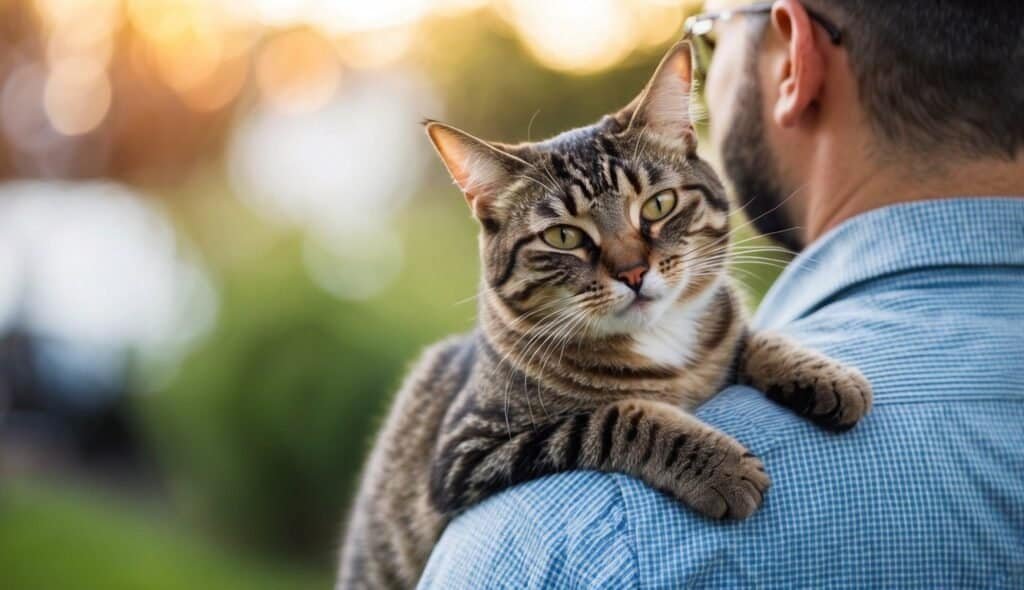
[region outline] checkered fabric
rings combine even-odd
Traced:
[[[419,587],[444,589],[761,587],[767,588],[1024,588],[1024,198],[970,198],[899,205],[861,215],[836,228],[793,262],[767,296],[754,323],[780,331],[861,369],[875,386],[875,409],[854,431],[836,436],[818,429],[746,387],[730,388],[697,410],[703,420],[735,436],[763,459],[774,482],[760,511],[743,523],[705,521],[664,495],[627,476],[586,472],[560,474],[513,488],[468,511],[447,527]]]

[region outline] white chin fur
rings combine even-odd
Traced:
[[[674,303],[658,320],[647,329],[634,333],[634,350],[657,364],[674,367],[680,367],[693,360],[698,340],[698,329],[700,320],[706,312],[707,307],[717,290],[717,283],[708,286],[698,297],[685,303]]]
[[[619,303],[598,322],[597,329],[602,334],[615,334],[634,333],[645,330],[656,324],[671,307],[682,292],[686,282],[674,287],[668,285],[659,273],[652,269],[645,278],[640,294],[652,300],[641,308],[631,308],[635,296],[632,290],[624,284],[616,282],[612,286],[613,292]]]
[[[674,367],[681,367],[691,360],[697,343],[699,322],[716,291],[716,284],[709,285],[699,297],[681,304],[677,300],[689,281],[684,281],[675,288],[669,288],[658,276],[652,287],[657,288],[659,279],[665,292],[655,301],[640,309],[628,309],[618,314],[612,314],[602,320],[601,329],[608,333],[630,333],[634,340],[634,350],[639,354],[646,357],[656,364]],[[631,303],[632,296],[623,300]],[[647,295],[646,284],[643,293]],[[624,302],[623,307],[629,306]]]

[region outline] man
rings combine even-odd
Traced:
[[[760,511],[741,523],[708,522],[643,483],[625,476],[587,472],[561,474],[512,489],[469,511],[449,525],[420,584],[427,588],[459,588],[902,587],[1024,588],[1024,3],[1012,1],[777,0],[774,4],[704,19],[718,43],[705,83],[715,144],[721,148],[727,175],[760,228],[803,251],[768,294],[754,322],[758,328],[778,330],[861,369],[875,386],[875,409],[853,432],[830,436],[746,387],[731,387],[698,410],[700,418],[736,437],[763,459],[774,482]]]

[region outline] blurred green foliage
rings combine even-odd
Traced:
[[[302,266],[299,237],[284,230],[269,238],[260,251],[229,260],[219,259],[221,313],[214,333],[193,352],[168,390],[143,398],[142,412],[171,477],[173,491],[181,506],[198,521],[245,544],[291,553],[327,567],[333,558],[332,551],[340,534],[343,512],[376,427],[408,364],[425,345],[450,332],[471,328],[475,302],[456,303],[475,293],[477,262],[475,227],[455,189],[421,196],[400,223],[406,259],[399,280],[378,296],[366,302],[340,302],[312,283]],[[213,236],[200,237],[200,241],[223,235],[222,223]]]
[[[152,511],[141,506],[126,506],[124,502],[92,492],[70,492],[52,484],[20,483],[5,486],[0,495],[0,586],[7,590],[40,590],[64,588],[79,590],[177,590],[207,588],[222,590],[301,590],[330,587],[329,577],[228,553],[220,546],[184,528],[153,517]]]

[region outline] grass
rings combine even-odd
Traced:
[[[331,588],[331,579],[317,573],[269,563],[231,552],[173,523],[158,518],[138,507],[124,504],[101,494],[34,482],[6,482],[0,493],[0,586],[6,590],[43,590],[58,589],[93,590],[190,590],[194,589],[297,590]]]

